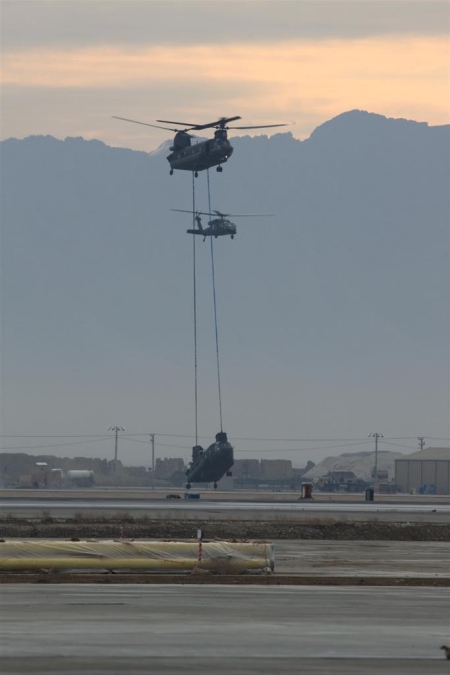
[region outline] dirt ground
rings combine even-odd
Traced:
[[[25,518],[5,517],[0,520],[0,538],[59,538],[63,539],[78,538],[118,538],[122,535],[128,538],[183,539],[195,538],[198,527],[202,528],[206,539],[319,540],[414,541],[446,542],[450,541],[450,524],[378,522],[337,522],[325,519],[310,520],[307,524],[284,521],[215,521],[196,519],[192,521],[152,520],[145,516],[135,518],[126,513],[122,516],[92,517],[86,515],[63,519],[55,519],[44,514],[39,518],[29,519]]]
[[[19,574],[7,573],[0,573],[0,585],[7,584],[118,584],[155,584],[159,585],[174,584],[188,585],[217,584],[221,585],[292,586],[378,586],[427,587],[450,588],[450,583],[448,579],[381,577],[330,576],[322,577],[295,575],[282,575],[253,576],[245,575],[235,576],[191,575],[111,574],[89,574],[23,573]]]

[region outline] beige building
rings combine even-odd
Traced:
[[[261,462],[262,477],[269,480],[283,480],[292,478],[293,475],[292,460],[268,460],[262,459]]]
[[[183,459],[179,458],[156,458],[155,469],[155,478],[166,479],[170,478],[176,473],[184,473],[185,469],[185,464]]]
[[[435,485],[436,489],[436,494],[445,495],[450,494],[450,448],[438,447],[430,447],[402,457],[395,460],[395,482],[401,492],[409,493],[414,490],[417,491],[422,485],[427,484]]]

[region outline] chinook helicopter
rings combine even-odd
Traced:
[[[286,124],[279,124],[248,126],[227,126],[229,122],[241,119],[240,115],[229,118],[223,117],[213,122],[205,124],[183,123],[164,120],[155,120],[158,122],[186,127],[182,129],[151,124],[116,116],[112,118],[151,127],[163,129],[175,132],[173,144],[170,148],[171,153],[167,157],[170,167],[170,175],[172,175],[175,169],[180,170],[193,171],[196,178],[200,171],[216,166],[218,172],[222,172],[222,164],[228,161],[233,153],[233,149],[227,137],[227,130],[232,129],[248,129],[269,128],[287,126]],[[191,144],[192,135],[187,132],[192,131],[199,131],[210,128],[215,128],[214,138],[201,141],[195,144]]]
[[[203,236],[203,242],[208,237],[230,236],[232,240],[237,232],[236,225],[227,218],[230,216],[234,218],[251,217],[272,217],[272,214],[224,214],[217,210],[213,210],[211,214],[209,213],[200,211],[195,213],[195,219],[198,229],[188,229],[186,233]],[[218,216],[208,221],[208,227],[203,227],[201,221],[200,215],[211,216],[213,212]],[[170,209],[173,211],[192,214],[192,211],[179,209]]]
[[[231,476],[231,469],[234,463],[234,458],[233,447],[228,441],[226,432],[221,431],[215,435],[215,443],[211,444],[205,451],[201,446],[195,445],[192,450],[192,459],[186,472],[187,481],[186,485],[186,489],[190,490],[192,482],[213,482],[215,490],[217,487],[217,483],[224,475]]]

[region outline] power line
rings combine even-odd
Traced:
[[[246,437],[233,437],[234,440],[247,441],[274,442],[330,442],[337,441],[341,442],[348,441],[348,442],[357,441],[366,442],[366,437],[356,438],[355,437],[349,438],[268,438]],[[411,437],[385,437],[385,441],[390,440],[417,440],[416,435]],[[450,438],[442,438],[427,436],[428,439],[433,440],[437,440],[450,441]]]
[[[243,452],[251,454],[282,453],[298,453],[313,452],[317,450],[338,449],[364,445],[371,442],[365,439],[360,441],[335,445],[303,447],[304,448],[257,448],[259,449],[246,448],[238,449],[239,454]],[[14,446],[0,447],[0,451],[44,449],[84,445],[91,443],[101,442],[110,439],[110,435],[105,437],[76,442],[40,445]],[[158,447],[162,447],[189,451],[185,445],[170,444],[162,442],[158,442]],[[122,440],[148,445],[148,441],[133,438],[134,435],[122,435]],[[384,439],[386,445],[404,448],[414,450],[413,446],[388,442]],[[193,438],[186,435],[185,438]],[[140,436],[142,434],[135,434]]]
[[[77,442],[53,444],[20,446],[0,447],[0,450],[22,450],[33,449],[52,448],[56,448],[68,446],[82,445],[90,443],[101,442],[109,439],[110,437],[100,438],[89,440],[81,441]]]
[[[270,442],[363,442],[363,443],[367,442],[367,437],[337,438],[273,438],[251,437],[241,437],[233,436],[233,440],[237,441]],[[193,439],[193,434],[174,434],[153,432],[160,437]],[[149,432],[145,433],[132,433],[126,435],[128,436],[139,436],[141,437],[148,436]],[[392,440],[400,440],[415,439],[418,437],[393,437]],[[210,438],[210,436],[200,435],[199,438],[206,439]],[[448,439],[435,439],[433,440],[450,440]],[[433,437],[427,436],[431,439]]]
[[[158,447],[167,447],[171,448],[188,449],[185,445],[175,445],[164,443],[162,443],[158,441]],[[126,436],[122,436],[122,439],[136,443],[138,443],[148,445],[148,441],[133,438]],[[155,438],[158,435],[154,434]]]
[[[272,442],[307,442],[311,443],[320,442],[366,442],[366,437],[338,438],[290,438],[260,437],[241,437],[233,436],[233,440],[237,441]],[[72,438],[103,439],[110,438],[110,434],[6,434],[0,434],[0,438]],[[171,438],[183,438],[190,439],[194,438],[194,434],[163,433],[155,432],[155,436]],[[395,440],[417,440],[417,436],[409,437],[385,437],[384,442]],[[143,433],[129,433],[126,437],[148,437],[151,432]],[[450,442],[450,438],[444,437],[435,437],[427,435],[426,438],[430,440],[437,440]],[[199,436],[199,438],[205,439],[210,438],[210,436]]]
[[[5,438],[101,438],[110,438],[110,434],[82,434],[60,435],[50,435],[34,434],[30,435],[6,434],[0,434],[0,437]]]
[[[347,443],[343,444],[304,448],[285,448],[247,449],[243,449],[242,452],[260,453],[275,452],[273,453],[292,452],[311,452],[317,450],[332,449],[345,448],[367,444],[372,442],[365,439],[364,441],[360,441],[353,443]],[[158,446],[167,447],[177,449],[187,449],[186,446],[162,443],[158,442]],[[123,440],[128,440],[132,442],[139,443],[148,444],[148,442],[126,436],[122,436]]]
[[[359,442],[366,443],[367,441],[366,437],[358,438],[352,437],[354,438],[269,438],[247,437],[234,437],[233,436],[234,440],[245,441],[268,442]]]
[[[404,448],[413,450],[416,449],[415,447],[408,445],[401,444],[389,442],[386,441],[386,438],[383,444],[391,446]]]

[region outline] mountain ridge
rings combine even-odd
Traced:
[[[299,143],[304,143],[331,129],[334,131],[339,130],[343,127],[347,131],[355,130],[355,120],[358,124],[359,130],[366,122],[370,123],[374,121],[378,123],[399,126],[395,123],[405,124],[416,128],[420,127],[432,130],[446,130],[450,132],[450,125],[431,125],[427,122],[404,118],[388,117],[381,114],[358,109],[353,109],[339,114],[320,124],[304,139],[296,139],[290,131],[276,133],[269,137],[263,133],[252,137],[248,135],[237,136],[233,139],[240,138],[273,139],[278,140],[285,137]],[[59,142],[82,141],[88,143],[99,144],[109,148],[121,149],[151,155],[168,151],[171,144],[170,139],[164,141],[156,148],[150,152],[135,150],[122,146],[116,146],[110,145],[98,139],[86,139],[81,136],[70,136],[60,139],[48,134],[44,135],[34,134],[20,139],[9,137],[0,142],[1,143],[12,141],[25,141],[29,139],[52,139]],[[197,142],[207,139],[198,136]]]

